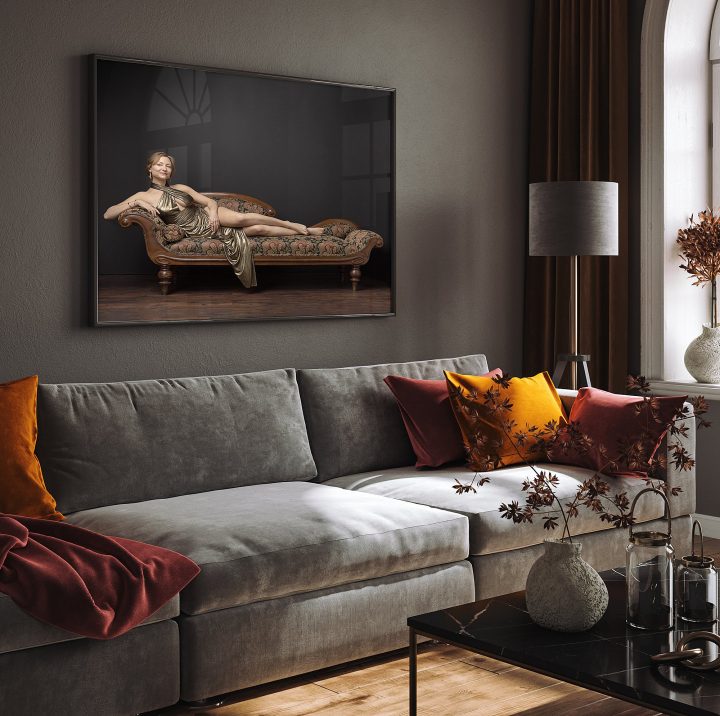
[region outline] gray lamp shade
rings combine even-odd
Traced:
[[[568,181],[534,183],[529,185],[529,255],[534,256],[594,256],[618,254],[618,184],[613,182],[589,181]]]

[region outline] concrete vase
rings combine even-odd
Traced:
[[[577,542],[566,542],[555,540],[544,540],[544,552],[532,566],[528,575],[526,585],[526,604],[530,616],[536,624],[551,630],[563,632],[580,632],[592,628],[604,614],[608,605],[608,592],[605,584],[597,572],[579,556],[583,545]]]
[[[712,327],[708,324],[703,324],[702,333],[689,344],[684,356],[685,367],[695,380],[701,383],[720,383],[720,327]]]

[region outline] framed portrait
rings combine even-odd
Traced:
[[[328,317],[394,315],[395,89],[104,56],[91,55],[93,194],[92,324],[105,326],[121,324],[258,320]]]

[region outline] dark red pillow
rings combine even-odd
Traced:
[[[580,433],[590,439],[582,450],[569,443],[569,434],[563,435],[548,457],[554,462],[588,468],[614,476],[643,476],[647,474],[648,461],[654,456],[666,433],[670,421],[682,408],[687,396],[653,397],[650,403],[643,404],[643,398],[616,394],[593,388],[581,388],[572,406],[569,417],[570,429],[576,426]]]
[[[439,467],[448,463],[464,461],[466,455],[461,432],[454,417],[445,380],[430,380],[414,379],[397,376],[387,376],[384,380],[397,400],[405,427],[417,459],[415,466],[419,468],[426,467]],[[496,369],[483,376],[491,377],[502,373],[501,369]]]

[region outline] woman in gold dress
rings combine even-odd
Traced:
[[[148,157],[147,168],[151,184],[147,190],[135,193],[123,201],[108,208],[103,215],[106,220],[114,220],[124,211],[133,207],[141,207],[154,216],[159,216],[167,223],[177,224],[189,236],[203,238],[217,238],[223,242],[225,254],[237,276],[245,287],[256,286],[255,268],[247,236],[274,236],[323,234],[321,227],[309,228],[302,224],[286,221],[256,213],[241,213],[220,206],[212,199],[183,184],[169,185],[169,180],[175,168],[175,159],[164,152],[154,152]]]

